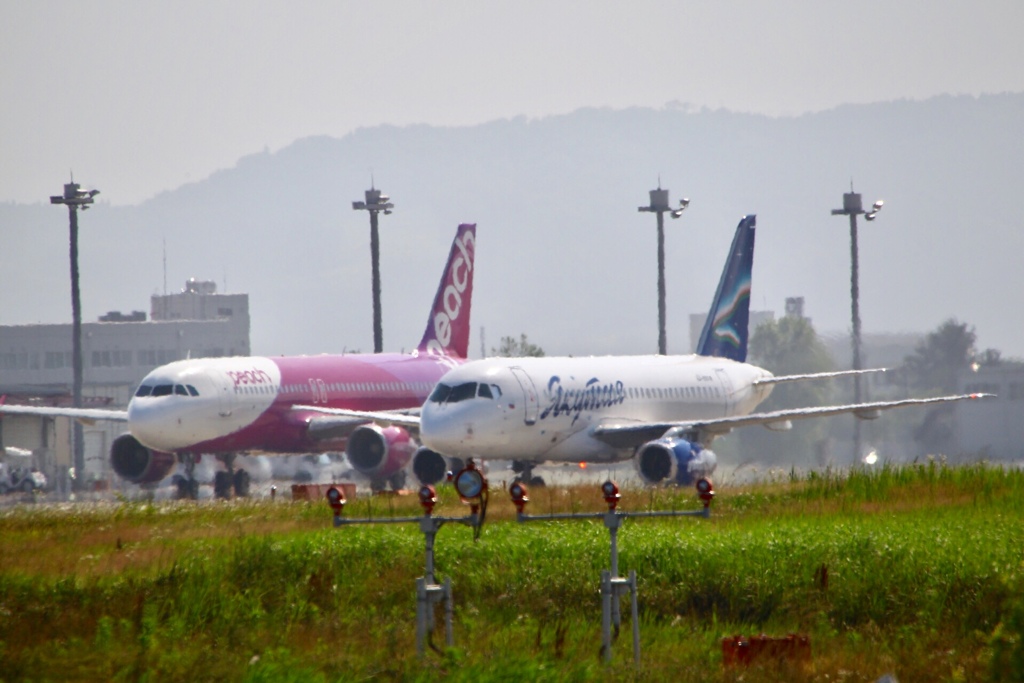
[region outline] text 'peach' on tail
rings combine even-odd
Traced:
[[[476,241],[475,234],[476,224],[461,224],[458,228],[434,301],[423,338],[418,347],[420,352],[463,358],[467,357],[470,331],[470,313],[472,296]]]

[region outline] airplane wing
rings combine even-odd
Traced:
[[[809,380],[824,379],[873,373],[883,373],[888,371],[888,368],[876,368],[874,369],[851,370],[828,372],[803,374],[779,376],[759,379],[751,383],[754,385],[764,385]]]
[[[418,431],[420,421],[417,409],[406,411],[364,411],[307,405],[295,405],[291,410],[315,413],[308,421],[309,435],[315,439],[329,439],[346,437],[358,427],[372,422],[381,426],[398,425],[414,431]]]
[[[32,415],[44,417],[66,417],[86,422],[108,421],[117,422],[126,422],[128,418],[126,410],[75,408],[71,407],[67,408],[0,404],[0,414],[25,415]]]
[[[918,406],[991,397],[995,395],[979,393],[928,398],[791,409],[745,415],[704,420],[654,423],[649,422],[616,424],[610,423],[600,425],[593,430],[595,437],[617,448],[634,447],[663,436],[669,431],[697,431],[713,437],[727,433],[734,428],[758,424],[767,426],[782,425],[790,420],[829,416],[851,413],[863,419],[873,419],[883,410],[911,406]]]

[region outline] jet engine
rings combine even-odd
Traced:
[[[132,434],[122,434],[113,441],[111,448],[111,460],[112,468],[118,476],[134,484],[155,484],[170,474],[176,464],[176,458],[174,454],[150,449],[141,444]]]
[[[717,463],[714,453],[695,442],[691,442],[677,437],[666,437],[640,445],[634,459],[637,471],[646,484],[673,483],[679,485],[692,485],[697,480],[711,475]]]
[[[371,424],[357,427],[348,438],[346,454],[351,466],[362,474],[374,480],[383,480],[392,477],[408,463],[415,449],[415,444],[406,430],[397,426],[391,426],[384,428]]]
[[[424,446],[417,449],[412,458],[412,469],[420,484],[435,485],[445,480],[449,472],[457,472],[463,469],[464,463],[460,458],[448,458]]]

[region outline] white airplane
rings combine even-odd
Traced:
[[[414,456],[414,463],[434,457],[512,460],[522,482],[544,483],[531,475],[534,465],[546,462],[611,463],[634,458],[639,475],[646,483],[690,483],[713,472],[717,459],[708,447],[715,438],[737,427],[759,424],[778,431],[791,428],[791,420],[851,413],[863,419],[874,419],[885,409],[979,398],[979,394],[793,409],[762,413],[754,412],[777,383],[837,377],[878,370],[836,372],[774,377],[768,370],[746,363],[750,288],[756,216],[748,215],[741,220],[698,347],[698,355],[584,357],[491,358],[464,364],[445,373],[416,418],[376,413],[375,419],[418,428],[423,446]]]

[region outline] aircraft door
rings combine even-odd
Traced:
[[[725,411],[723,416],[727,417],[733,415],[735,404],[735,398],[732,380],[727,371],[722,368],[717,368],[715,372],[720,385],[725,397]]]
[[[534,425],[538,419],[539,409],[539,397],[534,384],[532,380],[526,372],[521,367],[511,367],[510,370],[522,389],[524,401],[524,423],[529,426]]]
[[[216,386],[218,411],[218,415],[224,418],[229,417],[233,414],[234,406],[234,393],[233,382],[225,372],[215,371]]]

